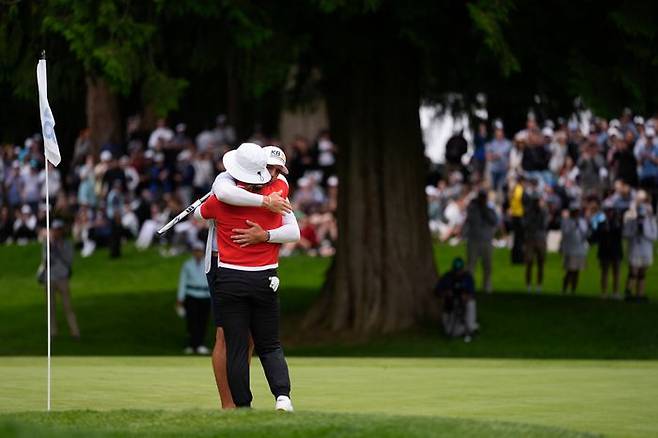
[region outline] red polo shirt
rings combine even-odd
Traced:
[[[272,212],[262,207],[241,207],[230,205],[218,200],[215,196],[210,196],[201,206],[200,212],[203,219],[215,219],[217,241],[219,256],[219,266],[244,270],[263,270],[277,267],[280,244],[266,242],[250,245],[242,248],[231,239],[234,229],[239,229],[249,228],[246,219],[258,224],[265,230],[276,229],[282,225],[282,216]],[[287,198],[288,194],[288,186],[284,180],[278,179],[263,188],[259,194],[267,195],[281,190],[282,197]]]

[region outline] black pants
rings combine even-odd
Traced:
[[[523,264],[525,260],[524,251],[524,246],[525,238],[524,234],[523,221],[521,217],[514,216],[512,219],[513,245],[511,253],[511,260],[512,264]]]
[[[218,308],[217,297],[215,291],[215,283],[218,271],[217,262],[217,257],[216,253],[211,257],[210,269],[206,276],[211,296],[212,305],[212,309],[213,319],[216,327],[221,327]]]
[[[256,351],[259,357],[272,393],[275,398],[282,395],[290,396],[290,380],[287,366],[279,337],[279,322],[280,314],[278,293],[270,287],[271,279],[277,277],[276,269],[253,272],[219,268],[215,281],[215,297],[220,323],[224,330],[227,349],[227,369],[228,381],[235,404],[239,407],[249,407],[252,399],[248,361],[249,335],[251,331]]]
[[[119,258],[121,255],[121,241],[123,232],[123,228],[120,219],[116,218],[111,222],[111,230],[108,242],[109,252],[110,258]]]
[[[186,321],[189,338],[188,345],[195,349],[204,344],[204,340],[207,327],[210,308],[210,298],[197,298],[189,296],[185,296],[184,305],[186,312]]]

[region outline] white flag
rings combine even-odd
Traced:
[[[43,59],[38,61],[37,70],[37,78],[39,94],[40,118],[41,116],[42,129],[44,144],[45,158],[55,166],[61,162],[61,157],[54,129],[55,121],[47,99],[47,82],[46,61]]]

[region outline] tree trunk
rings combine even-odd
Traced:
[[[241,106],[240,103],[241,90],[240,83],[234,50],[230,49],[226,57],[226,87],[227,115],[228,123],[236,129],[240,129],[242,121],[240,115]]]
[[[328,83],[327,97],[332,134],[338,146],[339,200],[337,215],[339,232],[336,255],[327,276],[322,296],[305,319],[305,325],[366,334],[376,332],[392,332],[413,326],[436,308],[432,293],[437,277],[429,231],[424,183],[426,170],[419,118],[418,64],[412,50],[399,41],[380,42],[367,33],[360,40],[356,35],[351,43],[351,53],[334,73],[328,72],[326,76]]]
[[[87,75],[86,79],[87,91],[86,101],[87,123],[90,130],[90,136],[95,152],[98,152],[102,146],[108,143],[117,144],[121,139],[121,125],[118,107],[117,97],[104,79]]]

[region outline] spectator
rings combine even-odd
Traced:
[[[13,161],[9,172],[4,181],[7,202],[10,208],[14,210],[22,204],[23,200],[23,189],[24,183],[20,173],[20,163],[17,161]]]
[[[439,281],[435,290],[437,295],[442,298],[443,302],[442,311],[442,325],[445,334],[450,337],[459,337],[464,336],[464,342],[471,342],[471,336],[479,330],[479,325],[477,322],[477,310],[476,306],[474,282],[472,274],[468,271],[465,268],[463,259],[458,257],[453,260],[452,265],[452,269],[443,276]]]
[[[509,212],[511,219],[511,225],[513,236],[513,244],[511,254],[511,260],[513,264],[520,264],[524,262],[524,241],[523,218],[524,212],[523,201],[524,185],[525,179],[521,176],[519,176],[510,187],[511,187],[509,195]]]
[[[494,139],[485,146],[486,152],[486,157],[489,167],[490,176],[492,183],[492,188],[496,191],[501,190],[507,174],[509,165],[509,157],[512,146],[511,142],[505,137],[502,121],[496,121],[494,124]]]
[[[41,183],[38,171],[38,163],[36,160],[32,160],[27,168],[22,175],[23,184],[22,187],[22,199],[25,204],[29,205],[33,212],[37,211],[39,202],[41,197]]]
[[[601,180],[607,176],[607,172],[605,168],[605,161],[599,153],[597,144],[593,142],[589,142],[585,146],[583,153],[578,161],[577,166],[579,171],[581,187],[585,196],[594,195],[600,196],[602,191],[601,188]]]
[[[563,167],[568,154],[567,139],[567,134],[563,131],[558,131],[555,135],[553,140],[549,146],[551,157],[549,161],[549,170],[555,175],[559,175],[561,170]]]
[[[546,243],[548,224],[548,215],[538,187],[538,179],[531,179],[522,196],[523,210],[522,224],[524,237],[523,250],[526,268],[525,273],[526,286],[528,293],[532,293],[532,269],[535,262],[537,266],[537,272],[535,292],[541,294],[543,282],[543,275],[546,252]]]
[[[50,269],[51,291],[50,300],[51,322],[51,336],[58,336],[58,330],[56,304],[57,293],[61,298],[65,313],[71,336],[75,339],[80,339],[80,332],[71,301],[69,281],[72,274],[73,252],[72,246],[68,240],[64,238],[64,225],[62,221],[54,219],[51,230],[50,255]],[[46,257],[46,242],[44,242],[42,253],[42,259],[38,274],[39,281],[45,286],[47,280]]]
[[[303,136],[298,136],[294,141],[292,145],[292,156],[289,167],[290,171],[290,176],[289,181],[292,186],[296,185],[298,179],[305,177],[307,172],[316,169],[316,161],[310,148],[308,141]]]
[[[292,202],[295,206],[295,209],[299,209],[307,214],[318,210],[320,206],[324,204],[326,200],[324,192],[313,177],[304,177],[298,180],[298,188],[295,192],[292,198]]]
[[[479,175],[483,175],[486,162],[486,150],[485,145],[487,144],[488,138],[487,125],[482,121],[478,123],[478,128],[474,135],[473,142],[474,145],[472,159],[471,157],[473,170]]]
[[[214,131],[213,129],[214,143],[217,145],[225,145],[234,146],[236,142],[236,136],[235,131],[233,127],[227,124],[227,118],[225,114],[221,114],[216,117],[216,125]]]
[[[448,140],[445,147],[445,158],[449,171],[462,171],[462,157],[466,154],[468,147],[466,140],[463,135],[463,129],[455,132]]]
[[[492,206],[488,205],[487,192],[481,189],[476,197],[471,201],[468,206],[464,225],[462,233],[467,242],[467,270],[474,275],[476,265],[479,259],[481,259],[483,270],[483,290],[487,293],[492,293],[492,288],[491,279],[493,240],[498,221],[496,213]]]
[[[637,165],[637,160],[632,150],[627,142],[623,139],[618,131],[613,130],[611,138],[612,145],[611,152],[611,157],[609,161],[609,165],[612,173],[615,179],[619,179],[636,188],[638,184]]]
[[[156,149],[160,141],[167,142],[171,141],[174,137],[174,133],[167,125],[166,119],[161,118],[156,121],[156,128],[151,134],[148,141],[148,147],[151,149]]]
[[[588,229],[586,221],[580,216],[580,205],[574,202],[570,206],[569,210],[563,212],[561,229],[562,233],[562,239],[561,250],[563,257],[563,264],[565,271],[565,275],[563,280],[562,293],[565,294],[571,286],[571,293],[574,294],[578,284],[579,272],[585,268],[588,245],[587,241],[588,235]]]
[[[633,299],[633,285],[635,290],[635,294],[634,298],[642,301],[646,300],[645,289],[645,279],[647,270],[653,263],[653,243],[658,237],[658,231],[655,217],[645,192],[639,191],[636,201],[627,212],[624,218],[624,235],[628,240],[629,262],[629,274],[626,287],[626,300]]]
[[[601,289],[601,294],[604,299],[608,297],[608,280],[609,274],[611,271],[613,284],[613,298],[617,299],[621,298],[619,291],[619,278],[621,262],[623,255],[623,247],[622,240],[623,224],[620,211],[616,209],[613,199],[607,199],[603,204],[603,213],[596,214],[592,219],[591,225],[592,231],[591,240],[598,244],[597,254],[601,271],[601,277],[600,281]]]
[[[87,127],[80,132],[78,137],[75,142],[73,156],[72,160],[71,165],[75,167],[76,166],[82,165],[89,155],[93,153],[93,146],[90,135],[90,131]]]
[[[184,263],[180,272],[176,306],[178,314],[185,317],[188,335],[188,342],[184,350],[184,354],[194,354],[207,355],[211,351],[206,347],[204,338],[207,330],[210,311],[210,295],[205,272],[204,254],[205,248],[203,244],[197,241],[192,247],[192,256]]]
[[[0,244],[9,243],[13,242],[13,220],[10,209],[7,205],[2,205],[4,206],[0,206]]]
[[[19,213],[13,223],[13,241],[20,245],[25,245],[31,240],[37,239],[37,219],[31,208],[26,204],[21,207],[21,208]]]
[[[332,141],[328,130],[324,130],[320,132],[317,142],[316,149],[317,149],[318,165],[323,174],[323,180],[326,182],[328,178],[336,174],[336,160],[335,156],[336,152],[336,147]]]
[[[655,130],[652,126],[645,129],[645,138],[643,143],[637,148],[636,155],[640,168],[639,174],[640,186],[646,190],[652,197],[652,205],[655,210],[656,206],[656,201],[658,197],[658,145],[655,141]]]
[[[80,183],[79,181],[77,201],[79,205],[83,206],[96,207],[97,201],[95,187],[96,189],[96,174],[94,170],[94,159],[92,155],[89,155],[86,160],[86,163],[80,167],[78,172]]]
[[[54,204],[55,199],[57,195],[61,191],[62,187],[62,180],[60,171],[54,166],[49,162],[47,162],[48,170],[48,195],[51,204]],[[38,177],[39,183],[41,187],[40,194],[40,199],[45,199],[46,195],[46,187],[45,183],[46,175],[46,170],[44,169],[39,172]]]
[[[122,219],[124,207],[124,191],[123,186],[120,180],[116,179],[113,183],[113,187],[108,194],[106,204],[106,211],[108,219],[110,223],[110,232],[108,244],[110,258],[118,258],[121,254],[121,239],[123,234]]]

